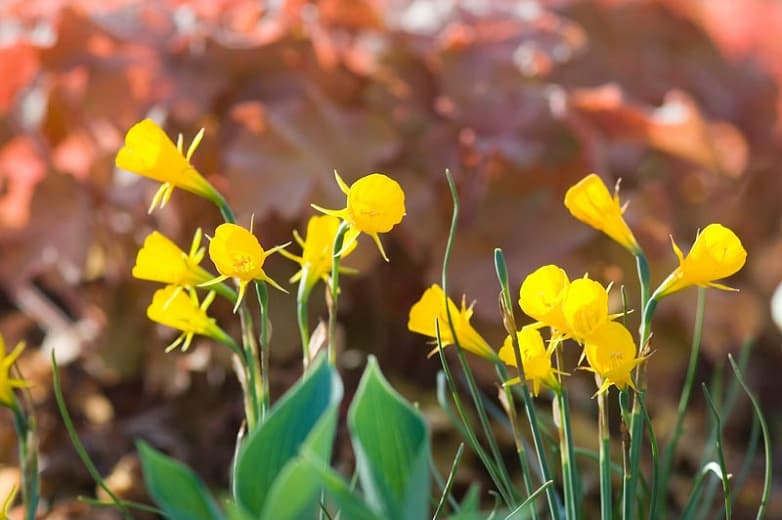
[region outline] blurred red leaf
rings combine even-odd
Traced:
[[[596,88],[576,89],[571,92],[569,99],[572,108],[610,138],[628,139],[643,142],[656,149],[693,162],[704,167],[732,177],[743,175],[748,159],[748,146],[742,134],[733,126],[724,122],[711,122],[706,119],[692,98],[682,91],[669,91],[661,106],[655,108],[628,102],[619,86],[612,84]]]
[[[19,91],[30,83],[37,73],[40,67],[40,63],[37,49],[28,43],[18,42],[9,46],[0,48],[0,96],[0,113],[7,112],[12,105]]]
[[[3,194],[0,198],[0,227],[19,228],[25,225],[29,216],[29,206],[33,193],[35,185],[43,179],[46,173],[46,164],[37,145],[30,137],[20,136],[14,138],[0,149],[0,177],[4,184]]]

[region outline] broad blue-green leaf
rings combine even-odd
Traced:
[[[261,518],[271,520],[296,520],[306,518],[316,518],[316,513],[319,508],[318,500],[322,486],[320,476],[312,470],[309,464],[305,462],[302,456],[297,456],[286,465],[271,487],[265,501]],[[327,464],[331,456],[325,457],[321,454],[330,454],[336,428],[338,410],[336,405],[327,410],[300,448],[308,453],[320,454],[311,456]]]
[[[285,467],[297,457],[301,448],[305,446],[324,461],[330,461],[336,411],[342,396],[341,380],[331,366],[326,364],[322,355],[312,366],[308,374],[286,393],[271,410],[265,422],[251,432],[240,451],[234,474],[234,495],[239,505],[255,518],[261,518],[267,498],[274,492],[274,501],[289,495],[289,486],[296,486],[294,469],[292,475],[285,471]],[[305,509],[318,501],[319,491],[306,483],[300,489],[296,500]],[[284,479],[278,488],[276,481],[279,477]]]
[[[370,358],[350,409],[348,419],[362,489],[368,502],[381,517],[391,520],[423,519],[427,516],[430,502],[429,449],[428,429],[420,413],[393,390],[383,376],[374,357]]]
[[[196,476],[194,472],[179,462],[161,453],[142,441],[138,441],[137,444],[147,490],[158,506],[171,520],[220,520],[222,516],[201,480]]]
[[[318,475],[329,496],[338,507],[342,518],[353,520],[382,520],[366,503],[361,496],[358,491],[352,489],[348,482],[338,473],[326,465],[316,459],[309,458],[305,457],[309,470]]]

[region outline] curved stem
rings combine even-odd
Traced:
[[[261,416],[261,404],[259,396],[262,389],[260,381],[261,375],[259,371],[258,354],[258,349],[255,340],[252,319],[246,306],[243,302],[239,310],[242,333],[242,345],[240,357],[244,365],[246,378],[246,387],[245,392],[249,392],[249,404],[246,398],[245,412],[249,431],[253,430],[257,424]],[[247,409],[248,403],[252,408]]]

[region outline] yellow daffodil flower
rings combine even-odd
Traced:
[[[301,237],[297,231],[293,232],[295,240],[302,248],[302,256],[297,256],[283,249],[279,252],[287,258],[298,263],[302,268],[289,280],[292,284],[304,277],[307,295],[320,278],[328,283],[333,264],[333,243],[341,221],[336,217],[329,215],[309,217],[305,238]],[[355,248],[357,244],[354,240],[341,254],[342,259],[350,254]],[[356,272],[340,265],[339,272],[343,273]]]
[[[454,338],[448,320],[445,303],[446,299],[443,291],[439,285],[433,284],[410,309],[408,325],[408,330],[436,339],[435,319],[439,322],[440,338],[443,347],[454,344]],[[473,328],[469,322],[472,316],[472,306],[467,307],[463,299],[461,309],[457,308],[456,304],[448,297],[447,302],[456,335],[460,346],[466,350],[491,361],[495,361],[498,357],[482,336]],[[438,351],[436,347],[429,355]]]
[[[360,233],[365,233],[371,236],[375,242],[383,258],[388,262],[388,258],[379,239],[379,233],[387,233],[396,225],[400,223],[405,214],[405,195],[400,185],[394,180],[385,175],[378,173],[374,173],[359,179],[350,186],[345,183],[335,170],[335,177],[341,190],[347,197],[346,208],[339,210],[329,210],[312,204],[313,208],[326,214],[337,217],[347,222],[349,227],[345,235],[341,254],[352,246]]]
[[[632,379],[632,372],[646,357],[637,357],[637,349],[631,333],[619,322],[607,321],[586,338],[584,342],[585,353],[589,366],[585,368],[598,374],[603,381],[595,396],[607,390],[612,384],[622,391],[629,386],[635,390],[635,386]]]
[[[132,270],[132,275],[139,279],[186,287],[193,287],[213,279],[213,275],[199,266],[205,254],[205,248],[200,246],[202,234],[199,228],[194,236],[189,253],[186,253],[172,241],[158,231],[153,232],[147,236],[142,247],[137,254],[136,262]]]
[[[154,293],[152,302],[147,309],[147,317],[153,321],[181,331],[183,332],[165,350],[169,352],[181,344],[183,351],[187,351],[195,334],[209,337],[229,345],[234,345],[232,339],[217,325],[215,320],[207,315],[207,311],[216,294],[211,290],[200,304],[194,290],[184,292],[178,287],[170,285],[158,290]]]
[[[620,204],[618,192],[618,182],[613,197],[599,176],[595,174],[589,174],[569,189],[565,196],[564,204],[575,218],[604,233],[636,256],[641,250],[632,232],[623,218],[624,208]]]
[[[524,326],[517,334],[524,378],[532,384],[532,391],[534,396],[538,395],[542,384],[555,391],[559,391],[559,383],[555,374],[561,373],[552,367],[551,358],[554,344],[548,349],[545,348],[544,341],[538,329],[533,326]],[[511,336],[507,336],[503,345],[498,353],[500,359],[508,365],[517,367]],[[519,383],[519,378],[513,378],[507,383],[514,384]]]
[[[243,298],[248,284],[254,280],[262,280],[284,292],[288,292],[268,276],[263,269],[265,259],[272,254],[279,251],[288,245],[288,243],[265,250],[252,232],[244,227],[230,223],[225,223],[218,226],[209,246],[209,255],[221,276],[200,285],[205,286],[219,283],[229,278],[236,280],[239,286],[239,292],[234,309],[235,313]]]
[[[26,345],[22,342],[18,343],[11,353],[6,354],[5,343],[1,335],[0,338],[0,405],[5,407],[12,408],[16,405],[16,399],[13,388],[21,388],[29,386],[27,382],[23,380],[11,377],[10,372],[13,365],[19,357]]]
[[[654,294],[654,298],[658,299],[691,286],[711,287],[724,290],[735,290],[714,281],[733,275],[743,267],[746,261],[747,253],[738,237],[732,230],[719,224],[710,224],[699,233],[686,258],[672,237],[672,246],[680,264],[663,282]]]
[[[579,342],[583,342],[584,338],[590,335],[599,327],[609,320],[608,309],[608,294],[606,290],[600,283],[588,278],[583,278],[572,281],[566,291],[562,300],[562,313],[567,324],[567,330],[570,335]]]
[[[146,119],[132,126],[125,136],[125,144],[119,151],[115,161],[117,167],[160,182],[163,184],[154,197],[150,207],[150,213],[159,202],[161,208],[166,204],[175,188],[184,189],[218,204],[223,198],[212,185],[190,164],[190,159],[203,138],[203,129],[196,135],[188,149],[184,155],[181,134],[176,146],[158,125],[150,119]]]
[[[567,331],[568,326],[562,311],[562,300],[570,284],[567,272],[555,265],[547,265],[541,267],[526,277],[521,286],[519,304],[523,312],[534,319],[561,332]]]

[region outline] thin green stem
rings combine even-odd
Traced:
[[[328,328],[328,358],[331,365],[336,365],[336,334],[339,288],[339,267],[344,240],[344,236],[348,228],[347,221],[342,221],[335,235],[332,251],[332,267],[330,281],[328,304],[329,319]]]
[[[598,420],[599,446],[600,484],[601,516],[601,520],[608,520],[612,519],[613,506],[612,501],[611,478],[611,463],[610,442],[609,419],[608,412],[605,400],[605,392],[598,393],[598,409],[599,413]]]
[[[657,439],[653,429],[651,419],[648,413],[645,400],[645,394],[638,394],[637,397],[640,403],[647,432],[650,442],[652,461],[652,484],[649,503],[650,504],[649,517],[650,520],[656,520],[657,516],[657,503],[660,485],[659,453]]]
[[[662,489],[666,489],[679,439],[683,431],[683,421],[688,406],[700,351],[704,319],[705,311],[705,288],[698,288],[698,295],[693,335],[688,366],[679,401],[672,436],[665,448],[660,466],[661,470],[660,482]],[[667,512],[666,504],[662,503],[662,511]]]
[[[220,199],[216,203],[225,222],[230,223],[235,223],[236,219],[232,209],[228,204],[226,200],[220,196]]]
[[[742,372],[731,355],[729,353],[728,358],[735,375],[750,401],[761,428],[764,448],[764,460],[765,468],[763,490],[760,502],[756,516],[756,520],[763,518],[770,496],[772,477],[772,462],[771,437],[769,431],[768,426],[756,397],[751,392],[744,379]]]
[[[259,339],[260,347],[260,373],[262,389],[261,416],[261,422],[265,420],[270,404],[270,331],[268,286],[264,281],[254,280],[260,312],[260,335]]]
[[[568,520],[581,518],[579,503],[576,478],[577,472],[575,465],[575,455],[573,449],[574,442],[570,416],[569,402],[565,385],[560,385],[560,390],[556,394],[559,422],[560,456],[562,470],[564,489],[565,507]],[[563,367],[561,349],[557,347],[555,351],[557,369],[561,371]]]
[[[53,373],[53,386],[55,397],[60,414],[72,444],[82,462],[93,479],[108,495],[126,520],[132,520],[130,513],[122,502],[107,485],[87,453],[87,452],[77,433],[66,405],[62,390],[56,359],[54,350],[51,355]]]
[[[245,370],[246,384],[245,392],[250,395],[245,395],[245,413],[249,430],[253,431],[261,417],[261,410],[262,408],[260,396],[262,392],[260,365],[258,361],[258,350],[254,334],[252,318],[244,302],[240,306],[239,311],[242,334],[242,346],[240,359],[242,359]]]
[[[722,434],[722,421],[718,410],[705,384],[701,385],[708,404],[715,420],[717,433],[716,438],[716,448],[721,474],[721,478],[724,496],[724,500],[726,519],[730,520],[732,511],[731,499],[731,495],[723,447]]]
[[[299,281],[297,296],[297,319],[302,346],[302,361],[305,372],[310,360],[310,346],[309,348],[310,339],[308,309],[308,302],[310,293],[310,289],[307,283],[308,268],[309,264],[302,265],[301,277]]]
[[[510,520],[514,518],[517,513],[521,511],[526,507],[532,504],[535,499],[545,490],[546,490],[553,485],[553,480],[548,480],[541,485],[537,490],[531,494],[517,507],[506,516],[504,520]]]
[[[461,443],[460,444],[454,457],[448,477],[443,487],[441,496],[432,518],[436,520],[438,517],[450,495],[451,489],[455,481],[456,472],[461,461],[465,444]]]
[[[443,367],[443,378],[446,382],[459,415],[459,424],[452,417],[452,422],[459,429],[461,434],[465,437],[473,450],[477,454],[491,478],[496,488],[502,496],[505,502],[511,503],[511,498],[504,489],[504,484],[495,462],[489,456],[479,441],[467,416],[464,406],[456,388],[454,379],[444,353],[440,336],[440,328],[439,321],[435,320],[435,330],[439,356]],[[450,416],[450,411],[443,391],[443,387],[438,378],[438,401],[446,413]]]
[[[451,224],[443,260],[442,276],[441,285],[444,295],[444,306],[458,359],[463,372],[485,436],[488,442],[490,450],[495,461],[508,496],[514,497],[513,487],[493,432],[489,424],[485,409],[479,394],[476,383],[459,341],[458,335],[455,329],[448,299],[448,292],[447,273],[456,233],[460,204],[454,180],[449,170],[446,170],[446,176],[452,197],[453,205]],[[512,505],[515,500],[511,499],[509,503],[506,498],[507,505]]]
[[[18,441],[19,458],[21,481],[22,498],[25,510],[25,520],[35,520],[39,496],[39,480],[37,460],[37,454],[34,424],[25,414],[16,400],[11,408],[14,419],[14,426]]]

